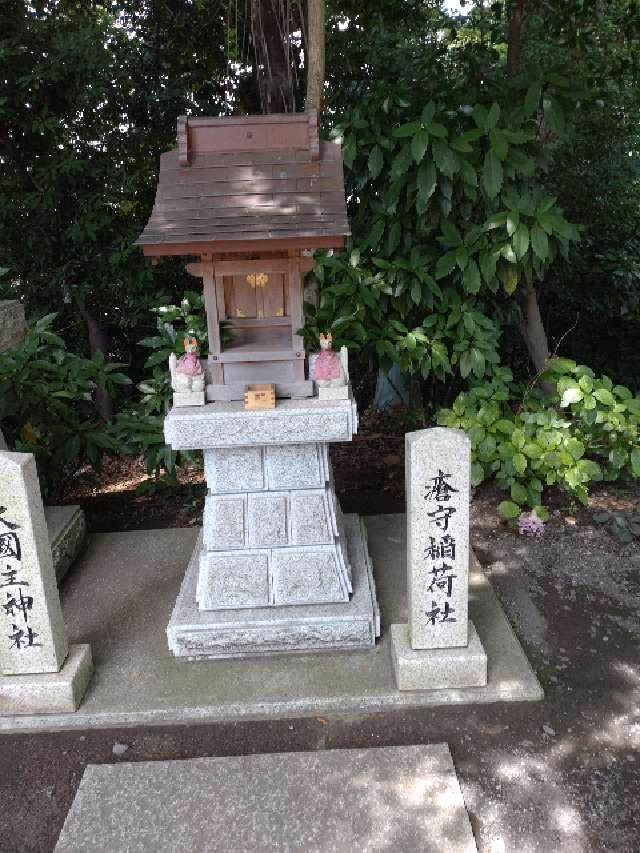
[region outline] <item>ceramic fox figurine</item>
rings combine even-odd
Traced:
[[[313,371],[313,378],[319,388],[347,386],[349,380],[348,367],[348,355],[346,347],[342,347],[339,353],[332,351],[332,335],[329,331],[327,335],[321,333],[319,337],[320,343],[320,351],[315,360]]]
[[[172,388],[174,392],[174,405],[204,405],[205,377],[198,354],[198,344],[196,338],[185,337],[184,342],[185,353],[178,359],[174,352],[169,356],[169,365]]]

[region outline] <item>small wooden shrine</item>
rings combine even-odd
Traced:
[[[159,182],[152,215],[137,242],[147,256],[196,256],[185,266],[192,275],[202,277],[208,327],[209,355],[206,367],[207,400],[241,400],[248,383],[275,383],[278,397],[303,397],[312,395],[313,383],[306,377],[303,339],[298,333],[303,324],[303,276],[312,266],[311,254],[316,249],[341,247],[349,230],[346,211],[342,158],[339,144],[319,140],[317,112],[217,118],[179,118],[177,124],[177,148],[161,156]],[[222,337],[220,324],[226,321]]]

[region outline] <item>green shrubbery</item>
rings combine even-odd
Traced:
[[[138,402],[127,407],[116,419],[116,426],[121,442],[121,448],[130,453],[142,456],[148,473],[156,475],[156,480],[163,472],[174,476],[176,464],[189,463],[195,458],[193,454],[178,454],[164,443],[163,421],[172,404],[172,394],[168,364],[169,356],[173,351],[179,356],[185,352],[183,341],[186,335],[195,336],[200,346],[201,355],[206,354],[208,337],[202,294],[195,292],[186,292],[178,305],[164,305],[154,309],[157,319],[157,334],[140,340],[140,345],[152,351],[144,364],[150,375],[137,386],[142,396]],[[151,488],[155,485],[151,480],[146,488]]]
[[[98,468],[103,452],[120,450],[114,428],[97,418],[93,398],[96,387],[104,388],[111,395],[116,394],[120,386],[132,384],[122,370],[122,365],[104,362],[100,354],[89,360],[70,352],[61,338],[51,330],[55,316],[51,314],[30,325],[26,338],[19,344],[0,354],[0,425],[9,446],[17,451],[34,453],[37,460],[41,482],[45,491],[60,483],[73,465],[86,461]]]
[[[543,520],[548,515],[542,504],[544,486],[555,486],[572,494],[584,504],[588,503],[588,488],[593,481],[615,481],[624,473],[640,477],[640,396],[635,396],[624,386],[614,385],[608,377],[596,377],[591,369],[567,359],[551,359],[547,372],[540,377],[544,388],[523,388],[514,384],[511,371],[506,368],[496,368],[492,381],[472,387],[458,396],[450,409],[442,409],[438,415],[438,424],[464,429],[470,437],[472,445],[472,482],[475,486],[494,475],[500,487],[510,492],[510,499],[500,503],[500,513],[507,518],[517,518],[525,507],[532,507]]]

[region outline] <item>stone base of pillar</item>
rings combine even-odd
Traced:
[[[468,626],[469,641],[467,646],[416,650],[411,647],[408,624],[395,624],[391,626],[391,653],[397,686],[400,691],[410,691],[448,689],[487,686],[487,656],[474,626],[470,620]]]
[[[380,632],[380,621],[370,558],[368,553],[365,528],[357,515],[345,515],[344,524],[349,561],[352,567],[353,593],[349,601],[321,604],[289,605],[205,611],[199,608],[195,599],[203,537],[198,539],[167,629],[169,647],[176,657],[188,659],[211,659],[261,656],[274,654],[373,647]]]
[[[57,713],[71,713],[77,710],[89,684],[93,671],[93,664],[90,644],[80,644],[71,646],[61,670],[56,673],[46,673],[0,676],[0,715],[23,715]]]

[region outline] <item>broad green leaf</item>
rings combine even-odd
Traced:
[[[537,225],[533,225],[531,232],[531,242],[534,253],[543,261],[546,260],[549,254],[549,248],[548,237],[544,230]]]
[[[439,279],[444,277],[452,271],[456,265],[456,256],[455,252],[448,252],[440,257],[436,263],[435,272],[435,279]]]
[[[447,143],[439,139],[434,139],[431,146],[432,150],[433,158],[439,170],[444,174],[451,178],[459,170],[458,161],[456,156]]]
[[[564,134],[565,128],[565,119],[563,110],[557,98],[544,98],[544,112],[545,122],[556,135],[560,136]]]
[[[478,292],[481,286],[481,281],[480,272],[477,264],[474,259],[470,259],[464,270],[463,277],[463,285],[466,292],[474,294]]]
[[[537,505],[533,507],[533,510],[536,514],[543,522],[547,522],[549,520],[550,516],[549,510],[545,506],[541,505]]]
[[[387,236],[387,254],[390,255],[395,251],[400,242],[401,236],[401,227],[399,222],[393,222]]]
[[[376,179],[381,172],[384,160],[382,150],[379,145],[375,145],[371,150],[368,159],[368,167],[369,173],[372,179]]]
[[[422,204],[426,204],[433,194],[437,185],[437,176],[435,166],[431,160],[426,160],[421,163],[417,173],[417,180],[418,198]]]
[[[571,455],[576,461],[582,458],[585,452],[585,445],[575,437],[570,438],[566,444],[566,448]]]
[[[508,211],[506,220],[507,232],[508,236],[512,236],[516,230],[519,224],[519,212],[516,208]]]
[[[520,449],[524,447],[526,440],[525,434],[521,428],[517,428],[512,431],[511,436],[511,441],[515,448]]]
[[[526,489],[518,482],[514,482],[511,486],[510,493],[513,501],[518,504],[522,505],[527,503],[528,499],[528,493]]]
[[[447,128],[443,125],[437,122],[431,121],[425,121],[425,125],[430,135],[439,139],[443,139],[448,136],[448,132]]]
[[[610,452],[608,457],[613,467],[619,469],[623,467],[626,463],[628,459],[628,452],[619,448],[613,448]]]
[[[505,160],[508,154],[509,146],[507,141],[501,130],[497,128],[493,128],[490,132],[489,136],[492,150],[494,151],[500,160]]]
[[[477,187],[477,173],[473,166],[468,161],[463,158],[459,158],[458,162],[460,167],[460,172],[463,182],[470,187]]]
[[[378,246],[385,229],[385,224],[383,220],[377,220],[372,227],[367,240],[369,247],[375,250]]]
[[[413,161],[413,158],[410,145],[405,143],[403,147],[395,157],[391,169],[391,179],[396,180],[400,177],[405,174],[410,167]]]
[[[470,352],[468,350],[463,352],[462,353],[460,359],[460,373],[462,378],[466,378],[471,373],[472,369],[472,364]]]
[[[456,139],[450,141],[450,147],[456,151],[462,153],[473,153],[473,147],[468,140],[461,137],[457,137]]]
[[[631,450],[630,459],[632,472],[636,477],[640,477],[640,447],[635,447]]]
[[[401,125],[400,127],[392,129],[392,136],[395,138],[404,138],[413,137],[416,132],[421,129],[421,122],[411,122]]]
[[[517,258],[520,259],[527,253],[529,246],[529,230],[527,226],[524,222],[520,222],[515,231],[512,238],[512,244]]]
[[[425,130],[421,129],[413,136],[411,143],[411,152],[416,163],[420,163],[425,155],[429,142],[429,135]]]
[[[501,189],[503,181],[503,172],[501,163],[494,151],[490,149],[485,156],[482,181],[486,192],[490,199],[495,198]]]
[[[488,284],[492,282],[495,277],[497,260],[497,255],[493,252],[487,251],[481,253],[479,257],[479,265],[483,277]]]
[[[498,506],[498,512],[504,519],[513,520],[519,517],[522,511],[519,505],[511,501],[503,501]]]
[[[434,114],[435,116],[436,109],[435,105],[433,101],[429,101],[425,106],[422,111],[421,118],[422,122],[426,124],[432,121]]]
[[[608,390],[604,388],[599,388],[594,391],[593,395],[597,400],[605,405],[610,406],[614,406],[616,402],[614,397],[612,393]]]
[[[469,255],[467,250],[463,247],[456,248],[456,262],[461,271],[465,270],[469,262]]]
[[[463,245],[463,240],[459,230],[455,225],[448,220],[443,220],[441,226],[443,238],[441,241],[447,248],[453,248]]]
[[[511,435],[515,428],[513,422],[505,419],[499,419],[495,424],[495,428],[499,431],[507,435]]]
[[[631,399],[633,395],[630,390],[626,387],[621,385],[616,385],[613,389],[613,393],[622,400],[626,400]]]
[[[507,220],[508,214],[505,210],[498,213],[492,214],[486,221],[484,227],[486,231],[495,229],[505,224]]]
[[[578,386],[568,388],[563,392],[560,405],[563,409],[574,403],[578,402],[583,399],[583,392]]]
[[[472,370],[475,376],[480,379],[484,376],[485,368],[485,358],[482,352],[477,348],[475,347],[470,350]],[[494,445],[495,450],[495,441],[491,439]]]
[[[500,116],[500,107],[497,103],[493,103],[487,115],[485,126],[486,130],[491,130],[496,126]]]
[[[521,475],[525,472],[528,464],[527,459],[523,453],[516,453],[512,458],[512,463],[516,472]]]
[[[570,359],[556,357],[549,360],[548,366],[554,373],[561,374],[571,372],[575,369],[577,365],[576,362]]]
[[[474,107],[472,115],[475,122],[477,126],[480,130],[485,131],[489,129],[487,126],[488,111],[483,105],[479,104]]]
[[[539,106],[541,94],[541,85],[537,83],[530,86],[526,94],[524,101],[524,111],[527,116],[532,115],[536,112]]]
[[[485,476],[484,474],[484,470],[481,464],[475,461],[471,466],[471,484],[474,488],[479,485],[483,482]]]

